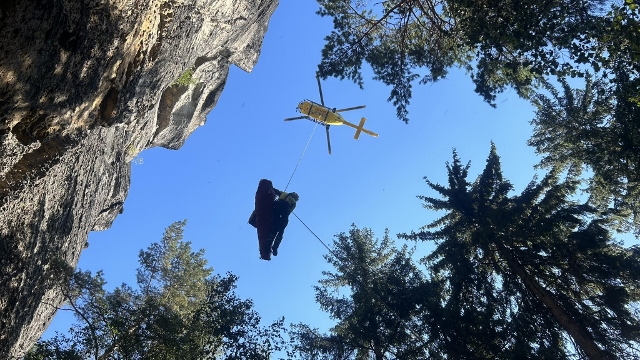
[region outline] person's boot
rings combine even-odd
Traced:
[[[273,256],[277,256],[278,254],[278,249],[276,247],[272,247],[272,252]]]

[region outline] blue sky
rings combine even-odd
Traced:
[[[272,180],[276,188],[284,189],[316,124],[306,120],[283,122],[284,117],[296,116],[296,105],[303,99],[319,100],[315,74],[324,38],[331,30],[331,19],[316,16],[316,1],[283,0],[271,19],[259,61],[250,74],[232,66],[226,86],[215,109],[208,115],[206,125],[197,129],[180,150],[148,149],[139,154],[143,164],[132,164],[131,186],[123,214],[117,217],[111,229],[89,234],[90,247],[81,254],[79,267],[85,270],[104,270],[110,288],[125,282],[134,286],[138,251],[161,238],[164,229],[174,221],[188,219],[184,238],[193,243],[194,250],[203,248],[210,265],[220,274],[231,272],[239,276],[237,293],[240,297],[253,299],[255,308],[267,323],[284,315],[286,323],[303,322],[326,331],[332,323],[315,302],[313,287],[321,277],[321,270],[331,270],[322,257],[328,250],[292,215],[277,257],[270,262],[259,260],[256,231],[246,223],[253,208],[256,187],[261,177]],[[287,189],[301,195],[295,212],[325,243],[330,244],[336,233],[348,231],[351,224],[371,228],[380,238],[387,227],[392,235],[417,230],[438,215],[423,209],[416,195],[432,195],[423,179],[424,175],[434,182],[446,182],[445,162],[452,159],[452,149],[456,148],[463,161],[471,161],[471,179],[481,172],[493,140],[501,157],[504,175],[514,183],[516,192],[521,192],[534,175],[535,152],[525,144],[531,133],[530,121],[534,109],[511,90],[499,96],[497,109],[492,108],[473,92],[474,85],[463,71],[452,71],[447,79],[434,84],[414,87],[408,125],[396,119],[394,106],[386,101],[390,89],[372,80],[369,70],[365,68],[365,89],[361,90],[352,82],[329,79],[322,83],[325,102],[328,106],[340,108],[365,104],[367,108],[342,114],[349,121],[357,123],[361,116],[367,117],[366,128],[381,134],[377,139],[363,134],[358,141],[353,140],[354,129],[343,126],[331,127],[332,155],[327,154],[324,128],[318,127]],[[68,312],[59,312],[45,335],[68,328],[72,323]],[[420,243],[417,251],[425,253],[431,249],[430,244]]]

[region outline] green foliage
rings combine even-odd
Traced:
[[[605,59],[607,67],[612,67],[612,65],[622,66],[626,66],[628,71],[633,73],[633,78],[637,78],[638,74],[638,62],[640,59],[640,33],[639,29],[640,19],[638,11],[638,2],[635,0],[625,0],[624,3],[617,3],[613,5],[611,11],[607,13],[609,22],[602,40],[607,50],[608,55]]]
[[[185,221],[174,223],[167,228],[160,242],[151,244],[146,250],[141,250],[139,256],[140,266],[137,271],[137,289],[124,284],[111,291],[104,290],[105,281],[100,271],[93,275],[87,271],[76,271],[69,282],[62,289],[69,310],[75,314],[78,322],[65,334],[58,334],[52,339],[38,342],[25,358],[29,360],[53,359],[268,359],[271,353],[281,350],[284,345],[282,334],[284,330],[283,318],[266,327],[260,326],[260,316],[252,309],[253,305],[250,300],[241,300],[234,293],[237,277],[229,273],[224,276],[213,275],[213,270],[207,264],[203,250],[192,252],[190,242],[182,241]]]
[[[624,231],[634,230],[640,235],[640,171],[636,168],[640,161],[640,16],[636,0],[626,0],[622,2],[552,0],[548,1],[492,0],[398,0],[379,2],[365,2],[358,0],[319,0],[319,15],[333,17],[335,29],[327,36],[319,69],[320,75],[348,78],[363,86],[362,65],[368,62],[374,73],[374,78],[392,87],[389,99],[396,106],[398,119],[408,122],[408,107],[412,94],[412,86],[419,78],[421,83],[436,81],[446,76],[448,69],[455,66],[465,68],[476,85],[476,92],[493,106],[497,94],[512,86],[523,98],[531,99],[539,110],[533,122],[536,131],[530,142],[544,158],[541,166],[548,167],[589,169],[593,176],[588,179],[591,204],[618,217],[618,229]],[[584,77],[586,85],[584,89],[571,89],[567,77]],[[558,79],[561,91],[549,84]]]
[[[81,351],[75,344],[68,341],[63,336],[57,335],[51,339],[37,342],[34,346],[24,358],[24,360],[50,360],[54,359],[59,360],[81,360],[85,359],[80,355]]]
[[[336,323],[327,335],[303,323],[291,327],[292,348],[288,355],[292,358],[324,360],[351,359],[559,359],[578,358],[601,359],[640,359],[640,247],[622,247],[610,236],[617,220],[613,213],[603,213],[593,206],[573,200],[580,184],[579,173],[575,168],[562,169],[556,167],[540,181],[534,179],[521,194],[512,195],[513,186],[503,175],[496,147],[492,144],[485,168],[475,181],[468,181],[470,165],[462,162],[454,150],[452,163],[447,163],[448,181],[446,185],[425,181],[440,197],[420,196],[425,208],[446,213],[417,232],[397,235],[403,239],[435,242],[435,250],[421,260],[427,271],[421,272],[412,261],[413,252],[406,247],[396,248],[386,232],[383,240],[376,240],[370,230],[353,227],[349,232],[337,234],[331,255],[324,256],[335,271],[325,271],[316,292],[317,303]]]
[[[160,242],[151,244],[146,250],[141,250],[139,254],[140,267],[137,271],[137,284],[145,293],[162,300],[164,305],[180,316],[192,314],[199,305],[197,302],[189,301],[193,298],[204,299],[208,290],[207,285],[203,280],[211,276],[213,269],[206,267],[207,262],[202,249],[195,253],[191,252],[191,243],[182,241],[184,228],[186,221],[172,223],[165,231],[164,235]]]
[[[561,79],[562,93],[551,86],[547,86],[550,95],[537,95],[534,100],[537,110],[536,116],[532,121],[534,133],[529,142],[543,158],[539,166],[578,169],[587,168],[592,174],[589,179],[588,190],[591,203],[604,211],[609,211],[618,218],[618,230],[627,231],[635,228],[636,232],[640,232],[640,204],[637,200],[640,196],[640,107],[631,99],[638,96],[639,82],[631,80],[623,71],[617,75],[618,83],[615,87],[605,79],[587,76],[584,89],[573,89],[566,80]]]
[[[319,15],[333,17],[335,29],[327,36],[319,69],[320,75],[350,79],[363,86],[362,64],[369,63],[375,78],[392,87],[389,99],[396,106],[398,119],[408,122],[408,107],[416,80],[423,84],[443,79],[451,66],[466,68],[476,86],[476,92],[494,107],[497,94],[512,86],[522,98],[530,99],[539,108],[534,120],[535,132],[529,143],[543,156],[542,167],[586,170],[590,203],[617,220],[616,230],[640,232],[640,171],[638,167],[640,160],[640,17],[637,0],[626,0],[621,2],[552,0],[546,1],[492,0],[397,0],[378,2],[366,2],[358,0],[319,0]],[[569,86],[568,77],[584,79],[585,87],[577,90]],[[551,83],[560,83],[556,89]]]
[[[579,184],[576,173],[569,171],[562,182],[556,169],[539,182],[534,181],[518,196],[509,196],[512,186],[502,175],[496,149],[493,145],[484,170],[474,183],[467,180],[469,165],[463,166],[455,151],[452,164],[447,164],[449,179],[448,187],[426,181],[443,198],[421,197],[428,209],[446,211],[445,215],[426,226],[422,231],[398,235],[402,238],[435,242],[437,247],[433,253],[424,258],[441,299],[432,324],[436,328],[431,337],[435,358],[535,358],[564,359],[572,356],[573,343],[581,355],[592,359],[619,358],[632,358],[640,356],[638,338],[640,331],[638,308],[640,297],[640,248],[627,249],[614,242],[608,229],[611,219],[598,213],[594,208],[571,200]]]
[[[393,87],[389,99],[397,108],[397,114],[400,119],[408,121],[407,106],[411,97],[412,81],[421,77],[413,71],[418,68],[426,68],[429,73],[421,78],[421,82],[435,81],[444,77],[448,68],[463,60],[467,55],[460,43],[455,40],[455,29],[438,15],[418,9],[410,9],[406,1],[388,1],[377,3],[383,6],[381,10],[369,8],[366,3],[360,1],[318,0],[321,7],[318,13],[322,16],[331,16],[334,20],[334,30],[326,38],[326,43],[322,53],[322,61],[319,68],[322,77],[333,76],[350,79],[362,86],[363,82],[361,72],[363,62],[369,63],[374,71],[375,79]],[[377,17],[381,11],[383,17]]]
[[[197,83],[197,79],[194,78],[193,75],[195,71],[195,67],[190,67],[185,70],[172,84],[173,85],[186,86],[192,85]]]
[[[579,1],[557,0],[543,1],[495,0],[397,0],[378,2],[365,2],[358,0],[318,0],[320,7],[318,15],[333,17],[334,29],[326,38],[319,70],[322,77],[333,76],[350,79],[363,86],[361,71],[363,62],[370,64],[377,79],[392,87],[389,99],[396,106],[398,119],[408,121],[407,106],[411,98],[411,88],[414,80],[420,79],[420,84],[435,81],[446,76],[448,69],[455,66],[467,69],[476,85],[476,92],[493,106],[498,93],[512,86],[522,97],[529,98],[537,84],[537,80],[557,76],[584,76],[587,69],[608,74],[616,67],[637,69],[640,45],[638,29],[638,15],[635,0],[631,0],[623,5],[614,5],[611,12],[606,12],[604,1]]]
[[[317,303],[337,322],[329,335],[321,334],[307,325],[299,324],[293,327],[291,334],[295,344],[291,356],[296,355],[304,359],[370,359],[372,355],[376,359],[396,358],[403,359],[424,359],[426,354],[423,335],[424,327],[421,305],[430,294],[428,284],[411,260],[412,251],[404,247],[396,249],[387,233],[381,241],[375,240],[370,229],[359,229],[354,226],[349,232],[336,235],[331,256],[325,254],[325,259],[335,268],[335,272],[324,271],[320,286],[315,286]]]

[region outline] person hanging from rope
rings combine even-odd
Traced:
[[[266,179],[261,179],[256,192],[255,203],[255,208],[250,217],[248,223],[257,229],[259,244],[260,258],[264,260],[270,260],[271,251],[273,251],[273,255],[277,256],[279,246],[283,237],[284,230],[288,224],[288,218],[290,214],[294,209],[299,196],[295,192],[287,193],[274,188],[271,181]]]
[[[289,193],[278,190],[274,188],[274,192],[278,195],[278,199],[274,202],[273,217],[273,222],[272,233],[274,237],[274,242],[271,249],[274,256],[278,256],[278,249],[282,241],[285,228],[288,224],[288,220],[289,216],[293,211],[299,198],[298,194],[294,192]]]
[[[261,179],[257,188],[255,198],[255,208],[250,217],[248,223],[257,229],[257,233],[259,245],[260,258],[264,260],[270,260],[271,248],[274,238],[272,231],[273,225],[273,217],[274,201],[276,194],[271,181],[266,179]]]

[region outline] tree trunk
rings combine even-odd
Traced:
[[[378,343],[374,341],[373,348],[376,360],[384,360],[384,355]]]
[[[530,276],[516,259],[511,254],[510,250],[503,244],[498,241],[496,244],[501,255],[506,261],[508,265],[518,276],[529,290],[547,307],[558,323],[562,326],[589,358],[595,360],[606,359],[616,360],[612,354],[601,349],[595,342],[588,330],[582,327],[574,321],[570,314],[565,311],[556,300],[551,292],[547,290],[535,279]]]

